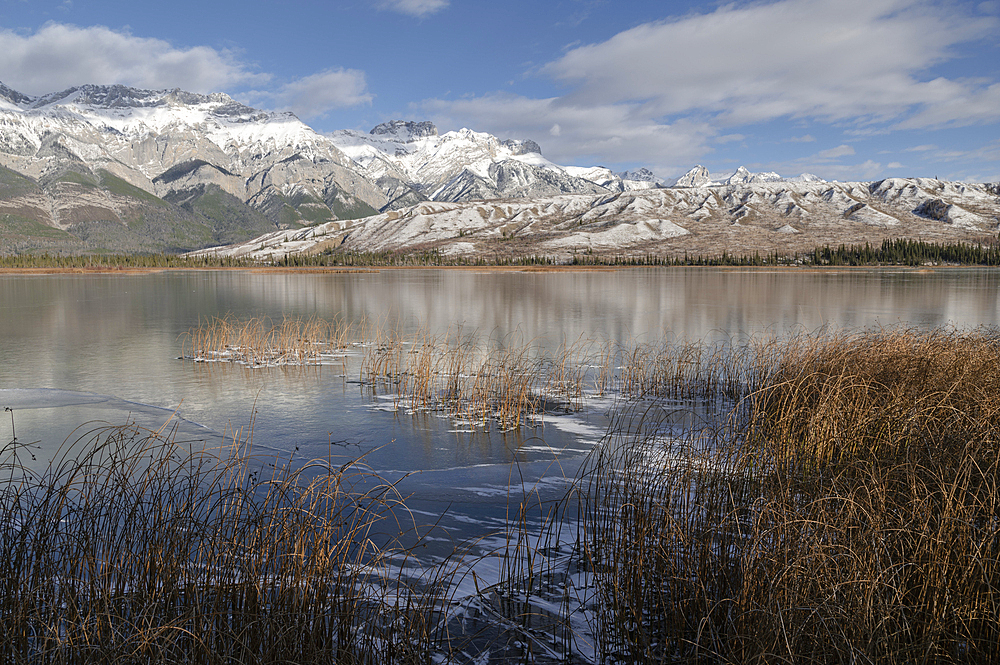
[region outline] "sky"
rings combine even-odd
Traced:
[[[972,182],[1000,182],[1000,0],[783,0],[715,3],[660,0],[357,0],[339,1],[175,0],[147,4],[127,0],[0,0],[0,82],[25,94],[40,95],[87,83],[225,93],[260,109],[292,112],[321,133],[347,128],[365,131],[388,119],[432,120],[442,133],[464,127],[506,138],[533,139],[551,161],[565,165],[603,165],[618,171],[645,167],[664,178],[677,177],[698,163],[719,174],[745,167],[790,176],[805,172],[840,181],[920,176]]]

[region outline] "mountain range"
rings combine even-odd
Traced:
[[[322,237],[303,251],[339,244],[359,250],[436,248],[449,253],[497,252],[488,245],[498,238],[506,251],[566,253],[576,251],[680,251],[681,246],[715,246],[713,238],[760,247],[798,235],[805,239],[828,225],[830,237],[868,237],[871,232],[969,238],[996,233],[996,197],[989,187],[921,180],[884,183],[828,183],[808,174],[786,179],[774,173],[753,173],[742,167],[732,174],[716,177],[699,165],[675,181],[664,180],[645,169],[621,173],[602,167],[561,166],[547,159],[535,141],[506,139],[467,129],[440,134],[432,122],[389,121],[366,133],[349,129],[321,135],[291,114],[259,111],[220,93],[203,95],[176,90],[151,91],[119,86],[81,86],[36,98],[0,85],[0,252],[183,251],[223,245],[250,247]],[[765,236],[741,235],[736,228],[757,228]]]
[[[431,122],[390,121],[377,126],[367,133],[350,130],[337,131],[330,136],[336,146],[351,158],[365,176],[382,187],[391,203],[381,210],[401,208],[423,200],[456,202],[460,201],[553,196],[570,193],[598,194],[656,187],[661,182],[647,170],[631,173],[615,173],[604,167],[581,168],[560,166],[542,156],[540,146],[532,140],[501,140],[494,136],[465,129],[440,134]]]
[[[294,254],[320,252],[336,248],[358,251],[436,251],[445,256],[490,257],[547,256],[562,262],[577,254],[695,256],[748,255],[754,252],[804,253],[822,245],[878,243],[885,239],[910,238],[933,242],[995,242],[1000,220],[1000,186],[974,185],[921,178],[896,178],[867,183],[832,183],[820,181],[774,181],[650,189],[607,194],[568,194],[542,198],[457,202],[423,202],[358,220],[332,222],[298,230],[276,231],[249,242],[199,252],[271,260]]]

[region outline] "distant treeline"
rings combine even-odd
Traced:
[[[837,266],[923,265],[934,264],[1000,266],[1000,245],[995,241],[980,243],[937,243],[906,239],[886,239],[879,247],[868,244],[818,247],[804,254],[752,253],[731,253],[725,250],[719,255],[693,255],[686,253],[682,256],[576,253],[565,263],[551,256],[537,255],[520,256],[486,253],[475,256],[447,256],[436,250],[413,252],[384,252],[329,251],[313,255],[296,255],[259,259],[212,256],[186,257],[174,254],[102,254],[80,255],[24,254],[0,256],[0,268],[38,268],[91,269],[253,267],[264,265],[284,267],[318,267],[525,266],[571,265],[584,266],[776,266],[782,265]]]
[[[585,254],[574,255],[572,263],[578,265],[695,266],[759,266],[772,265],[857,266],[950,264],[962,265],[1000,266],[1000,246],[994,242],[978,244],[960,242],[952,243],[936,243],[907,239],[885,239],[880,246],[864,245],[841,245],[835,248],[828,246],[818,247],[804,254],[754,253],[736,254],[724,250],[721,255],[711,256],[686,254],[682,257],[667,257],[649,254],[637,256]]]
[[[915,240],[897,239],[883,241],[880,247],[873,247],[867,243],[863,246],[848,246],[840,245],[836,250],[828,246],[817,248],[807,256],[807,262],[816,265],[849,265],[853,266],[878,265],[901,265],[950,264],[996,266],[1000,265],[1000,245],[994,244],[946,243],[929,243]]]
[[[95,270],[144,268],[189,268],[212,267],[243,267],[260,264],[258,262],[238,258],[207,256],[201,257],[187,257],[177,254],[160,253],[150,254],[91,254],[69,255],[42,253],[22,253],[10,255],[0,256],[0,268],[45,268]]]

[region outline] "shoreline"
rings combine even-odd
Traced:
[[[279,274],[301,273],[326,274],[347,274],[351,273],[370,274],[385,271],[416,270],[433,270],[493,272],[541,273],[590,272],[612,272],[641,269],[666,270],[687,269],[760,272],[765,271],[788,272],[849,272],[879,270],[888,270],[921,273],[959,269],[1000,270],[997,266],[953,264],[909,266],[889,264],[852,266],[780,265],[746,266],[725,265],[709,266],[685,265],[672,266],[594,265],[483,266],[429,265],[364,267],[332,266],[194,266],[132,267],[110,266],[78,267],[0,267],[0,275],[61,275],[144,274],[187,271],[204,272],[231,272],[238,271]]]

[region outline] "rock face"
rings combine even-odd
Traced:
[[[708,169],[701,165],[697,165],[691,169],[677,180],[673,187],[694,187],[756,184],[780,182],[824,182],[819,178],[810,174],[804,174],[791,178],[785,178],[774,172],[753,173],[741,165],[733,174],[713,179]]]
[[[361,220],[333,223],[299,231],[276,232],[251,242],[210,251],[231,255],[276,256],[334,246],[360,251],[436,249],[445,255],[529,256],[544,255],[565,260],[577,252],[604,252],[622,255],[651,253],[670,256],[736,254],[805,252],[826,244],[879,243],[884,239],[906,237],[931,241],[977,241],[996,236],[1000,222],[1000,198],[991,185],[973,185],[926,179],[891,179],[867,183],[831,183],[811,181],[757,182],[740,173],[741,182],[623,192],[532,197],[509,201],[441,202],[426,201]],[[697,182],[698,172],[689,180]]]
[[[656,176],[653,172],[646,168],[640,168],[634,171],[628,171],[616,173],[616,176],[626,182],[633,183],[628,189],[632,190],[637,189],[653,188],[666,186],[666,181]],[[642,184],[648,185],[643,188]]]
[[[677,180],[674,187],[699,187],[709,184],[711,180],[708,169],[698,164],[687,172]]]
[[[249,239],[274,228],[270,221],[215,185],[204,186],[190,192],[187,199],[176,203],[162,199],[132,185],[103,169],[91,173],[78,164],[50,177],[43,184],[4,167],[0,167],[0,253],[39,250],[74,253],[101,250],[124,252],[180,251],[197,247],[236,242]]]
[[[419,122],[395,120],[379,124],[371,130],[370,134],[377,137],[407,143],[423,138],[438,136],[438,131],[435,125],[428,121]]]
[[[502,145],[510,150],[514,156],[523,155],[527,155],[533,153],[541,154],[541,148],[536,142],[526,139],[522,140],[514,139],[503,140]]]
[[[39,224],[74,235],[78,218],[123,225],[121,215],[97,212],[122,208],[98,206],[93,196],[128,198],[154,206],[221,192],[232,198],[225,208],[235,215],[228,227],[246,221],[253,236],[261,232],[261,220],[273,228],[370,215],[385,204],[385,194],[353,169],[353,163],[328,140],[289,114],[267,113],[250,108],[223,94],[199,95],[178,90],[166,91],[139,90],[122,86],[85,86],[34,98],[0,85],[0,165],[34,182],[38,203],[29,217]],[[210,233],[181,231],[177,238],[179,247],[204,245],[221,236],[210,228]],[[27,202],[4,200],[8,209],[21,209]],[[124,183],[114,192],[106,182]],[[88,213],[63,214],[77,208]]]
[[[528,196],[552,196],[562,194],[595,194],[657,187],[655,177],[639,180],[628,180],[602,167],[585,168],[560,166],[542,157],[540,145],[530,140],[501,140],[494,136],[465,129],[440,135],[433,123],[396,120],[378,125],[367,134],[350,130],[337,131],[330,135],[334,143],[356,162],[358,170],[380,186],[387,202],[382,211],[404,208],[423,200],[456,202],[480,199],[507,199]]]

